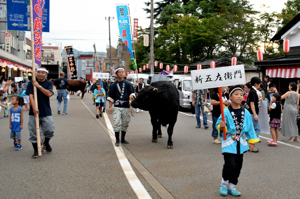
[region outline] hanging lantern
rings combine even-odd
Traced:
[[[290,50],[290,41],[287,39],[285,39],[283,43],[283,49],[285,53],[288,53]]]
[[[144,64],[143,69],[144,70],[146,70],[146,66]]]
[[[211,68],[215,68],[215,62],[213,60],[210,65],[211,65]]]
[[[160,69],[163,69],[163,63],[160,63]]]
[[[188,66],[184,66],[184,73],[188,73]]]
[[[1,72],[2,70],[3,74],[5,72],[5,68],[2,68]]]
[[[140,74],[142,72],[142,68],[140,66],[139,71]]]
[[[174,65],[173,70],[175,72],[177,72],[178,68],[177,65]]]
[[[156,60],[154,63],[155,67],[157,67],[158,63]]]
[[[13,70],[16,71],[18,70],[18,67],[14,66],[16,67],[13,67]]]
[[[29,71],[28,76],[32,76],[32,75]]]
[[[170,66],[168,64],[166,67],[166,71],[170,71]]]
[[[237,58],[236,57],[232,57],[231,64],[233,66],[237,65]]]
[[[261,50],[258,50],[257,53],[257,57],[258,61],[261,61],[259,62],[263,61],[263,54]]]
[[[146,67],[148,70],[149,68],[149,64],[147,62]]]
[[[202,68],[201,64],[198,64],[197,66],[197,70],[201,70]]]

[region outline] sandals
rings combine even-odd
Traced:
[[[268,141],[268,146],[277,146],[277,143],[273,142],[275,141],[270,141],[269,143]]]
[[[299,138],[295,138],[294,141],[295,142],[299,142],[300,141]]]
[[[295,141],[293,140],[287,139],[289,140],[285,140],[285,142],[290,142],[291,143]]]

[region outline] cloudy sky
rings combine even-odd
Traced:
[[[82,51],[93,51],[93,45],[95,42],[98,51],[104,51],[109,44],[108,21],[104,18],[110,16],[115,18],[111,23],[112,46],[116,46],[119,35],[118,27],[116,17],[116,4],[127,4],[130,6],[131,18],[139,18],[139,25],[144,28],[149,27],[150,21],[147,17],[146,13],[142,9],[146,7],[143,0],[110,0],[106,1],[102,0],[84,0],[86,1],[78,0],[50,0],[50,33],[43,33],[43,42],[46,46],[48,44],[55,45],[59,43],[62,47],[71,45],[75,48]],[[269,6],[268,12],[271,12],[275,11],[280,12],[287,0],[272,1],[270,0],[248,0],[254,5],[254,9],[260,11],[262,3]],[[156,3],[158,0],[154,0]]]

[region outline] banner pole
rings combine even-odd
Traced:
[[[32,62],[32,80],[34,81],[36,80],[35,65],[35,56],[34,41],[34,37],[33,20],[33,5],[32,1],[34,0],[30,0],[30,10],[31,28],[31,44]],[[42,156],[41,149],[40,129],[39,124],[39,116],[38,113],[35,117],[36,129],[36,133],[38,152],[38,156]],[[34,93],[34,99],[37,110],[38,108],[37,89],[35,86],[34,86],[33,85]]]
[[[222,91],[221,87],[218,87],[219,98],[220,102],[220,107],[222,118],[222,120],[225,124],[225,119],[223,106]],[[223,132],[224,141],[225,140],[227,140],[226,135],[226,129],[225,127],[221,129]]]

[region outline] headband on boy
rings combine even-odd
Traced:
[[[37,71],[41,71],[44,72],[49,73],[46,69],[40,68],[38,69],[37,70]]]
[[[231,96],[232,95],[234,91],[239,90],[241,90],[243,93],[244,91],[241,87],[237,87],[233,89],[229,94]]]
[[[118,70],[121,70],[126,71],[122,68],[117,68],[115,71],[116,74]]]

